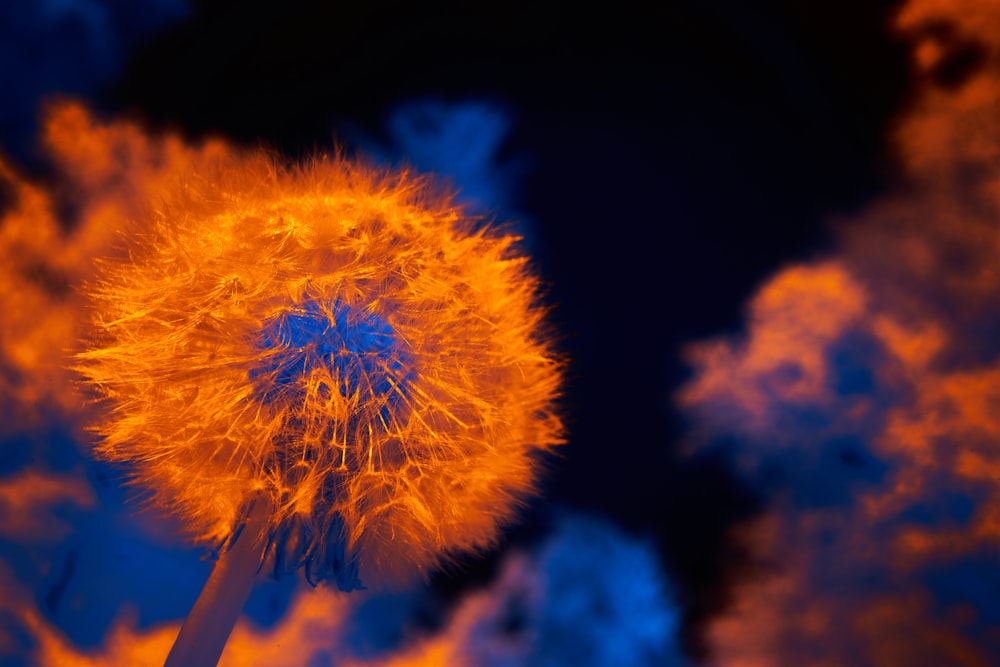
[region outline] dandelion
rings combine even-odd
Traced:
[[[560,386],[560,369],[538,301],[539,284],[512,235],[478,224],[425,179],[403,172],[380,170],[334,156],[291,168],[262,153],[229,155],[178,182],[152,217],[126,232],[123,251],[102,261],[99,280],[91,289],[95,315],[89,345],[79,357],[80,370],[109,405],[108,418],[96,426],[99,457],[126,465],[150,504],[174,513],[195,542],[224,552],[212,578],[251,572],[245,594],[233,595],[236,619],[259,568],[275,576],[301,569],[310,583],[329,582],[345,590],[396,583],[439,566],[456,553],[489,547],[536,485],[539,456],[561,442],[562,427],[553,403]]]

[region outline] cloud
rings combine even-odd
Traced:
[[[477,99],[451,100],[424,98],[401,103],[390,112],[385,121],[385,141],[379,141],[358,128],[347,128],[346,133],[363,151],[379,161],[414,167],[421,172],[434,174],[448,186],[456,190],[456,199],[473,213],[486,219],[512,225],[531,249],[534,243],[530,219],[520,208],[519,196],[522,182],[531,169],[531,157],[525,153],[511,153],[508,144],[516,120],[511,110],[498,102]]]
[[[5,314],[0,328],[0,412],[8,413],[0,432],[12,425],[22,429],[31,424],[40,424],[54,416],[77,422],[89,405],[75,385],[77,376],[69,370],[71,354],[79,348],[80,327],[86,306],[82,291],[94,275],[93,257],[113,253],[122,221],[138,218],[158,201],[156,192],[195,164],[206,164],[225,151],[220,142],[207,142],[196,148],[185,146],[177,137],[148,138],[139,127],[127,123],[101,124],[78,103],[64,102],[48,106],[42,139],[58,174],[55,183],[43,184],[30,181],[7,163],[0,162],[0,184],[6,199],[0,213],[0,310]]]
[[[237,624],[219,665],[264,665],[275,667],[336,664],[351,667],[392,667],[453,664],[493,667],[521,665],[619,665],[626,667],[684,665],[675,641],[677,617],[666,582],[651,547],[598,520],[570,515],[562,520],[553,535],[535,549],[508,554],[494,583],[461,599],[440,631],[430,634],[414,629],[400,609],[415,613],[415,593],[376,596],[365,592],[345,594],[324,588],[300,588],[277,624],[263,628],[245,615]],[[86,648],[45,617],[31,602],[29,593],[18,584],[11,586],[12,595],[0,607],[0,615],[7,614],[6,632],[0,632],[0,655],[42,666],[112,667],[118,665],[161,665],[179,629],[179,621],[141,624],[136,606],[121,605],[99,644]],[[382,611],[359,615],[365,607]]]
[[[734,607],[709,630],[714,664],[725,665],[941,665],[988,665],[1000,657],[1000,638],[993,629],[1000,616],[1000,603],[970,582],[991,585],[1000,553],[1000,320],[1000,298],[1000,198],[1000,120],[993,113],[1000,98],[1000,3],[911,1],[897,15],[896,29],[913,42],[917,95],[894,129],[893,139],[901,168],[895,189],[870,205],[862,217],[838,223],[839,248],[825,258],[784,268],[762,286],[750,301],[745,334],[697,342],[686,349],[695,374],[676,397],[692,424],[691,447],[721,446],[770,499],[770,512],[755,525],[744,527],[768,573],[739,590]]]
[[[22,159],[32,156],[39,103],[53,94],[94,94],[115,76],[127,52],[152,31],[183,16],[188,8],[185,0],[146,0],[139,2],[122,3],[93,0],[43,0],[29,3],[5,3],[0,6],[0,87],[3,91],[4,104],[0,108],[0,144],[7,153]]]
[[[447,102],[431,100],[403,103],[388,116],[387,125],[390,137],[397,153],[424,171],[440,174],[452,179],[460,189],[460,199],[482,212],[513,206],[516,184],[526,165],[524,159],[501,160],[501,149],[512,128],[513,122],[510,114],[498,105],[482,101]]]
[[[453,664],[499,667],[522,665],[618,665],[625,667],[685,665],[676,643],[677,613],[654,551],[646,544],[626,536],[610,524],[590,518],[573,516],[562,519],[551,536],[535,551],[509,553],[494,584],[461,600],[442,631],[378,663],[382,667]]]
[[[14,477],[0,479],[0,536],[11,539],[38,541],[57,541],[68,532],[69,526],[54,513],[53,507],[65,503],[70,503],[85,508],[94,506],[95,499],[89,486],[76,475],[56,475],[43,473],[36,469],[30,469]]]

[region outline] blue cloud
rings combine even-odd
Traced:
[[[509,113],[494,104],[474,101],[451,103],[430,100],[402,104],[388,117],[387,126],[397,156],[409,161],[422,171],[436,173],[451,179],[460,189],[460,199],[478,209],[484,211],[514,206],[513,197],[517,179],[522,175],[525,166],[524,159],[500,162],[499,152],[513,124]]]
[[[464,632],[464,653],[470,664],[491,667],[511,665],[597,667],[612,665],[619,667],[661,667],[684,664],[676,643],[678,617],[656,555],[649,545],[629,537],[611,524],[589,518],[569,517],[562,520],[551,537],[534,556],[509,558],[500,580],[488,591],[489,603],[460,607],[459,616],[477,615]]]

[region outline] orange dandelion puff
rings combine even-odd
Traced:
[[[208,546],[231,545],[244,527],[260,532],[264,570],[278,574],[302,568],[311,582],[334,581],[342,590],[401,580],[437,566],[452,553],[488,547],[534,489],[540,455],[562,441],[563,429],[555,408],[562,373],[538,302],[539,283],[512,235],[482,227],[426,179],[354,163],[342,157],[316,159],[304,166],[287,167],[263,153],[227,156],[180,181],[153,216],[125,234],[127,251],[101,261],[99,280],[90,288],[95,314],[88,349],[79,356],[79,369],[110,405],[107,419],[97,426],[99,457],[126,464],[152,504],[176,513],[194,541]],[[256,520],[247,508],[257,502]]]
[[[305,565],[317,580],[359,564],[364,581],[391,580],[434,567],[447,552],[487,547],[535,484],[538,454],[561,441],[562,429],[553,407],[561,376],[537,300],[539,283],[516,248],[517,238],[481,228],[422,178],[357,165],[342,158],[318,159],[301,168],[283,168],[265,154],[226,158],[211,170],[180,183],[147,227],[128,241],[128,252],[101,262],[101,278],[92,291],[96,313],[92,344],[80,357],[83,374],[112,402],[110,417],[98,426],[100,457],[132,466],[136,484],[150,493],[153,502],[176,513],[196,541],[212,546],[231,537],[249,493],[268,498],[274,513],[268,522],[270,564],[283,570]],[[325,568],[333,544],[342,545],[341,565]]]

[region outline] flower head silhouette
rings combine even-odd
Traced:
[[[539,284],[512,235],[480,226],[425,179],[332,157],[291,168],[262,153],[227,154],[177,182],[152,217],[125,231],[123,252],[102,261],[99,281],[91,289],[95,315],[88,349],[80,355],[80,370],[112,407],[99,426],[98,455],[127,465],[152,504],[174,512],[195,541],[213,547],[231,541],[247,521],[247,499],[260,499],[267,508],[264,568],[278,574],[303,568],[310,582],[331,581],[344,590],[401,579],[438,565],[452,553],[487,547],[536,484],[539,454],[561,442],[563,430],[555,406],[561,371],[538,301]]]

